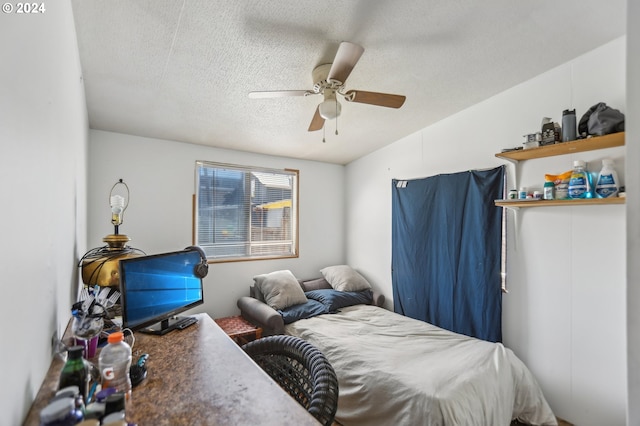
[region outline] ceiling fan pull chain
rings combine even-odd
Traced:
[[[327,126],[323,125],[323,137],[322,142],[324,143],[326,142],[325,137],[325,127]]]

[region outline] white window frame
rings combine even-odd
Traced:
[[[195,172],[195,189],[193,209],[193,244],[200,246],[204,251],[209,263],[289,258],[299,258],[298,235],[298,227],[299,171],[292,169],[277,169],[247,166],[205,161],[196,161]],[[216,205],[217,200],[225,195],[213,184],[200,176],[213,175],[215,170],[216,175],[227,174],[236,180],[236,190],[240,189],[241,199],[235,207],[231,205]],[[232,234],[225,234],[220,216],[220,209],[232,209],[226,216],[227,220],[235,224]],[[266,235],[261,231],[269,229],[275,230],[275,236],[287,235],[284,239],[262,239],[254,237]],[[278,187],[285,194],[290,191],[290,199],[278,200],[269,198],[278,197]],[[273,227],[275,223],[281,223],[280,229]],[[256,192],[256,186],[260,187],[260,191]],[[225,241],[228,235],[230,240]]]

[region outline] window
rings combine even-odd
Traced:
[[[277,170],[199,161],[196,164],[196,187],[194,224],[195,243],[203,248],[209,260],[222,261],[293,257],[298,257],[297,234],[298,170]]]

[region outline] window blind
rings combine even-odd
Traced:
[[[196,165],[196,201],[195,228],[196,244],[203,248],[208,259],[222,261],[297,256],[298,184],[298,170],[280,170],[198,161]]]

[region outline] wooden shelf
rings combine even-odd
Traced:
[[[515,208],[543,207],[548,206],[565,206],[588,205],[604,205],[625,204],[625,197],[615,197],[613,198],[580,199],[545,200],[533,200],[529,201],[521,200],[495,200],[495,205],[500,207]]]
[[[513,161],[517,161],[554,156],[594,150],[616,147],[625,145],[625,132],[620,132],[612,134],[573,141],[554,144],[535,148],[504,152],[495,154],[496,157],[502,158]]]

